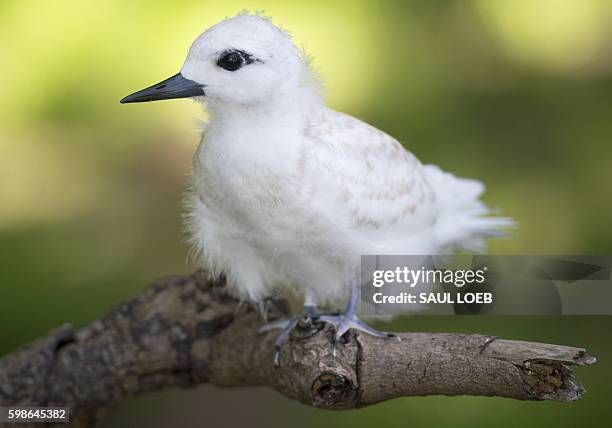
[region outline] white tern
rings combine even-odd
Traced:
[[[179,74],[124,98],[122,104],[177,98],[193,98],[205,105],[210,115],[194,158],[191,188],[186,201],[186,227],[197,263],[213,275],[225,273],[229,288],[244,301],[261,302],[282,287],[290,287],[304,295],[306,314],[334,326],[336,341],[351,328],[379,336],[383,335],[357,318],[360,281],[360,256],[378,254],[448,254],[455,250],[482,251],[485,238],[502,234],[513,223],[509,218],[494,217],[479,198],[485,187],[479,181],[455,177],[433,165],[424,165],[392,137],[365,122],[327,107],[305,56],[293,43],[290,35],[263,16],[242,13],[210,27],[195,40]],[[339,316],[318,314],[315,306],[350,296],[347,311]],[[268,326],[284,328],[277,341],[275,357],[277,364],[281,347],[300,317],[272,322]]]

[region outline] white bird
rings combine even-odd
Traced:
[[[376,335],[383,335],[357,318],[356,309],[359,296],[360,256],[372,254],[447,254],[457,249],[482,251],[484,238],[499,235],[513,223],[510,219],[488,216],[489,210],[479,199],[484,187],[479,181],[454,177],[433,165],[424,165],[395,139],[378,129],[353,117],[326,107],[308,62],[287,33],[262,16],[243,13],[212,26],[196,39],[179,74],[125,98],[120,102],[125,103],[191,97],[205,104],[210,115],[194,158],[191,191],[187,199],[186,225],[197,263],[213,274],[225,273],[230,289],[243,299],[259,303],[282,287],[290,287],[303,293],[307,314],[334,325],[337,341],[350,327]],[[340,315],[317,315],[316,306],[349,295],[347,312]],[[298,318],[270,324],[284,328],[277,342],[276,362],[283,343]]]

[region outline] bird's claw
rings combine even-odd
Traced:
[[[379,331],[371,327],[358,318],[357,316],[344,314],[340,314],[336,315],[322,315],[317,319],[333,326],[335,331],[334,339],[335,343],[339,342],[342,336],[351,329],[363,332],[376,337],[397,337],[393,334]]]
[[[272,330],[279,329],[283,330],[287,328],[295,318],[282,318],[266,323],[258,328],[258,332],[261,334],[268,332]]]
[[[282,329],[274,345],[274,362],[275,366],[280,366],[280,354],[282,346],[286,341],[293,329],[297,327],[301,330],[309,330],[313,325],[313,320],[311,312],[307,310],[304,314],[296,317],[284,318],[278,319],[265,324],[258,329],[258,333],[265,333],[275,329]]]

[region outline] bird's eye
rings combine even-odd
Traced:
[[[226,53],[221,56],[217,62],[217,65],[228,71],[235,71],[239,69],[243,66],[244,62],[244,58],[240,53],[235,51],[231,51]]]

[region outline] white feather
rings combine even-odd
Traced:
[[[351,279],[359,274],[360,256],[366,254],[442,254],[457,249],[482,250],[484,238],[497,235],[512,223],[509,219],[488,216],[490,210],[478,199],[484,188],[479,181],[456,178],[432,165],[425,166],[389,135],[353,117],[327,108],[321,99],[317,82],[311,75],[307,62],[286,33],[261,16],[242,14],[218,24],[201,35],[193,45],[181,72],[187,78],[206,85],[203,99],[211,114],[195,157],[191,192],[187,199],[186,225],[197,263],[213,272],[225,272],[233,289],[243,298],[258,301],[282,286],[292,287],[304,293],[309,301],[320,303],[346,296]],[[234,73],[215,65],[220,53],[228,49],[237,49],[247,52],[258,60]]]

